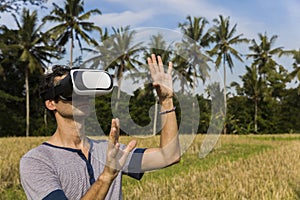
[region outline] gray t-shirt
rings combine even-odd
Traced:
[[[67,199],[74,200],[80,199],[87,191],[103,171],[105,165],[107,146],[107,141],[99,140],[101,141],[90,140],[90,149],[88,158],[87,160],[81,150],[69,148],[60,147],[45,143],[31,150],[22,157],[20,163],[20,171],[21,183],[28,199],[43,199],[50,196],[54,197],[53,193],[59,191],[65,195]],[[112,184],[106,197],[106,199],[122,199],[122,191],[121,187],[122,179],[122,174],[126,174],[134,178],[139,180],[143,174],[141,171],[141,161],[143,153],[145,149],[135,149],[128,157],[127,161],[123,169],[118,175]],[[120,148],[124,148],[123,144]]]

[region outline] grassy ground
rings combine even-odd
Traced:
[[[199,134],[183,156],[180,163],[165,169],[155,171],[146,173],[141,181],[136,181],[124,176],[123,185],[123,191],[124,199],[271,199],[300,199],[300,135],[266,135],[258,136],[254,135],[236,136],[221,136],[218,143],[213,151],[204,158],[200,159],[198,155],[204,136]],[[0,138],[0,199],[26,199],[19,181],[19,160],[22,155],[30,149],[47,139],[48,138]],[[145,139],[139,139],[139,146],[152,146],[158,144],[159,139],[158,137]],[[126,143],[132,138],[126,137],[122,137],[120,141]]]

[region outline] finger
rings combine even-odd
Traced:
[[[150,57],[147,57],[147,60],[149,67],[153,67],[153,63]]]
[[[164,72],[164,69],[162,60],[161,56],[159,56],[157,57],[158,61],[158,67],[160,71],[160,72]]]
[[[168,69],[167,73],[170,75],[172,74],[172,69],[173,67],[172,62],[169,62]]]
[[[131,140],[123,151],[123,155],[122,156],[119,160],[120,165],[123,166],[125,163],[130,152],[136,147],[137,143],[135,140],[132,140],[132,142]]]
[[[152,61],[150,57],[148,57],[147,60],[150,72],[151,76],[153,76],[155,72],[155,69],[154,69]]]
[[[109,137],[109,141],[110,143],[115,145],[118,141],[118,126],[116,120],[117,119],[112,119],[110,132]]]
[[[116,142],[120,141],[119,140],[120,126],[120,122],[118,118],[115,119],[116,134]]]
[[[108,159],[112,158],[116,158],[117,155],[120,150],[119,149],[120,145],[121,144],[117,143],[114,145],[110,143],[109,144],[108,155]]]
[[[152,54],[151,57],[153,65],[154,68],[156,72],[159,72],[160,71],[158,65],[157,64],[156,55],[154,54]]]
[[[132,151],[136,146],[137,144],[136,140],[131,140],[133,141],[130,141],[124,150],[124,152],[128,152],[128,153]]]

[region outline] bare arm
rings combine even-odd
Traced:
[[[119,137],[119,119],[113,119],[110,133],[108,147],[107,152],[107,156],[106,165],[102,173],[91,187],[87,192],[82,198],[82,200],[101,200],[105,198],[113,181],[117,176],[120,170],[124,165],[129,154],[136,146],[136,141],[131,141],[123,151],[119,150],[120,145],[118,141]]]
[[[160,146],[157,148],[150,148],[146,150],[143,156],[142,163],[142,170],[146,171],[165,167],[175,163],[180,160],[180,151],[178,135],[178,128],[177,123],[176,116],[175,111],[160,115],[163,125],[160,138]],[[153,85],[156,89],[161,107],[161,111],[171,110],[174,108],[173,101],[173,90],[172,75],[172,64],[170,61],[167,72],[164,72],[163,64],[160,56],[156,57],[154,54],[149,58],[147,59],[151,75],[153,81]]]

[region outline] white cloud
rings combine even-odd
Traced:
[[[229,10],[217,5],[212,5],[209,1],[203,0],[193,0],[185,1],[184,3],[180,0],[167,0],[163,1],[168,5],[167,9],[168,8],[166,12],[170,12],[174,14],[178,14],[184,16],[184,17],[188,15],[195,16],[203,16],[209,20],[216,18],[219,14],[223,14],[227,15],[229,14]],[[163,13],[166,10],[162,10]]]
[[[181,0],[163,0],[165,1],[157,0],[142,0],[144,1],[136,0],[127,1],[121,0],[107,0],[105,1],[111,3],[113,2],[116,6],[117,4],[121,7],[124,7],[125,9],[135,13],[144,13],[144,12],[153,14],[153,19],[157,20],[157,21],[162,19],[154,17],[162,14],[166,15],[170,14],[182,17],[184,19],[188,15],[200,16],[204,16],[210,20],[214,18],[220,14],[223,13],[227,14],[229,11],[220,6],[211,4],[206,0],[189,0],[184,2]],[[145,20],[149,18],[147,18],[141,18]]]
[[[264,25],[260,22],[253,21],[252,19],[239,16],[235,16],[234,12],[219,5],[213,4],[206,0],[189,0],[184,2],[181,0],[142,0],[144,1],[137,0],[133,0],[129,2],[121,0],[110,0],[106,2],[113,2],[118,4],[122,7],[126,7],[127,11],[119,13],[105,13],[101,16],[94,17],[97,25],[104,26],[121,26],[119,25],[143,26],[144,23],[151,24],[156,27],[156,24],[160,24],[160,20],[166,20],[160,18],[160,15],[166,16],[167,15],[174,16],[173,20],[176,20],[176,23],[183,22],[188,15],[195,16],[202,16],[206,18],[210,21],[215,18],[217,18],[220,14],[224,16],[230,16],[232,21],[233,26],[236,22],[238,25],[238,31],[244,33],[245,37],[253,37],[257,35],[256,30],[260,30]]]
[[[152,17],[153,13],[151,10],[143,10],[139,12],[127,11],[126,11],[119,13],[109,13],[90,17],[90,21],[92,21],[97,25],[101,27],[109,27],[107,28],[113,27],[117,27],[124,26],[128,25],[133,26],[140,24]]]

